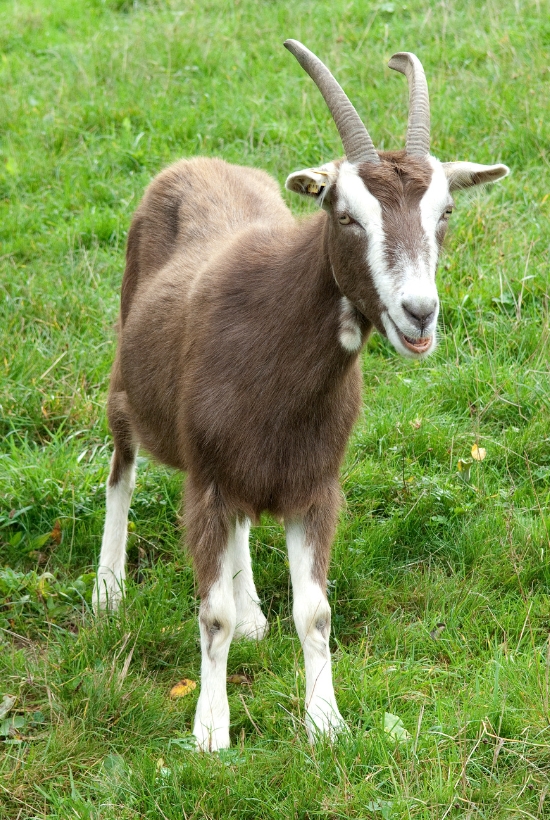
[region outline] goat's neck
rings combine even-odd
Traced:
[[[338,283],[337,276],[330,259],[330,227],[328,215],[323,211],[298,224],[293,240],[289,249],[293,262],[288,269],[295,272],[294,280],[296,285],[296,304],[302,312],[301,321],[308,323],[308,330],[320,340],[319,352],[331,359],[345,357],[357,353],[370,332],[372,325],[348,300]],[[352,327],[356,327],[360,337],[358,344],[350,351],[349,334]],[[348,329],[348,349],[341,343],[341,329],[347,325]]]
[[[342,306],[343,296],[335,281],[329,257],[329,228],[327,215],[323,212],[297,223],[292,233],[280,234],[274,245],[265,248],[264,262],[270,271],[263,294],[257,294],[258,311],[254,313],[254,324],[261,313],[266,345],[261,345],[263,377],[277,384],[282,379],[284,383],[278,387],[286,394],[293,393],[297,404],[310,402],[319,396],[329,396],[339,389],[338,385],[350,373],[368,329],[367,324],[358,316],[361,333],[356,350],[346,350],[341,341]]]
[[[284,264],[293,272],[293,284],[296,289],[296,296],[301,298],[314,309],[330,312],[343,296],[333,274],[329,250],[329,227],[327,214],[322,211],[297,223],[294,233],[288,237],[290,241],[286,245],[286,259]]]

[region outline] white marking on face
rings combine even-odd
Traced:
[[[356,166],[346,161],[341,164],[338,182],[338,190],[343,207],[366,232],[368,241],[367,262],[374,278],[377,291],[382,301],[386,304],[386,299],[390,300],[392,294],[388,288],[388,274],[387,276],[384,246],[385,242],[385,235],[383,230],[382,211],[380,203],[368,190],[360,178]]]
[[[347,297],[343,296],[340,302],[340,321],[339,340],[344,350],[351,354],[356,353],[360,348],[362,344],[362,335],[360,327],[356,319],[356,310]]]
[[[441,163],[433,157],[429,156],[428,159],[433,170],[432,180],[420,203],[421,223],[429,244],[429,269],[434,278],[437,264],[439,251],[436,237],[436,233],[439,221],[447,206],[452,202],[444,169]]]
[[[448,186],[442,165],[433,157],[428,158],[433,171],[429,186],[420,202],[420,221],[428,248],[428,258],[416,249],[414,253],[402,245],[397,256],[398,262],[390,268],[387,261],[387,240],[384,230],[382,210],[380,203],[368,190],[360,178],[356,167],[347,162],[342,163],[338,183],[338,189],[342,206],[365,231],[368,239],[367,261],[377,293],[384,308],[380,316],[380,320],[390,341],[399,353],[408,357],[417,358],[433,351],[436,345],[436,324],[439,307],[435,278],[438,255],[436,232],[439,220],[450,198]],[[421,330],[424,338],[432,337],[430,348],[420,351],[410,350],[402,339],[403,334],[413,340],[420,339],[420,329],[403,307],[404,303],[414,308],[418,306],[419,313],[429,312],[427,305],[433,308],[429,323]]]

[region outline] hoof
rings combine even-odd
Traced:
[[[324,738],[332,742],[336,740],[338,736],[349,731],[348,727],[341,715],[336,704],[330,704],[325,701],[320,701],[311,703],[306,712],[306,729],[309,741],[313,745],[317,741]]]
[[[113,572],[101,570],[97,574],[92,595],[92,607],[95,614],[97,615],[104,611],[115,611],[117,610],[124,595],[124,579],[116,576]]]

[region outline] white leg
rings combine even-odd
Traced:
[[[135,485],[135,460],[121,469],[117,483],[111,486],[111,477],[115,463],[116,452],[111,460],[111,474],[107,482],[106,495],[106,517],[98,568],[92,599],[93,608],[95,612],[108,608],[113,609],[117,608],[123,595],[124,589],[128,519],[128,514],[132,495]]]
[[[268,628],[267,620],[261,611],[259,599],[254,583],[249,546],[250,521],[246,518],[243,522],[236,521],[235,531],[231,533],[231,537],[234,541],[233,588],[236,610],[236,621],[235,638],[244,637],[253,640],[261,640],[265,635]]]
[[[319,732],[333,738],[339,730],[345,729],[345,724],[338,709],[333,688],[329,642],[331,615],[325,591],[315,579],[314,565],[315,547],[307,543],[304,526],[302,520],[285,521],[286,536],[293,592],[293,615],[304,653],[306,680],[306,727],[310,741],[314,743],[315,737]]]
[[[230,644],[235,630],[236,612],[233,591],[234,538],[230,538],[227,548],[221,559],[219,576],[201,602],[199,616],[202,659],[201,666],[201,689],[196,712],[193,732],[197,740],[198,747],[204,751],[214,751],[229,747],[229,707],[226,690],[227,660]]]

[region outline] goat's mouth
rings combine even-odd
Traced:
[[[412,354],[419,356],[426,354],[434,347],[435,341],[435,333],[418,338],[414,338],[403,333],[394,320],[388,314],[388,317],[399,340],[403,347]]]
[[[422,358],[435,350],[437,342],[435,322],[431,325],[429,330],[424,330],[424,335],[416,337],[405,334],[391,316],[388,311],[384,311],[380,316],[383,329],[382,331],[390,341],[398,353],[409,358]]]
[[[420,354],[426,353],[429,350],[433,343],[433,336],[430,336],[417,339],[413,339],[405,335],[398,329],[398,333],[406,348],[415,353]]]

